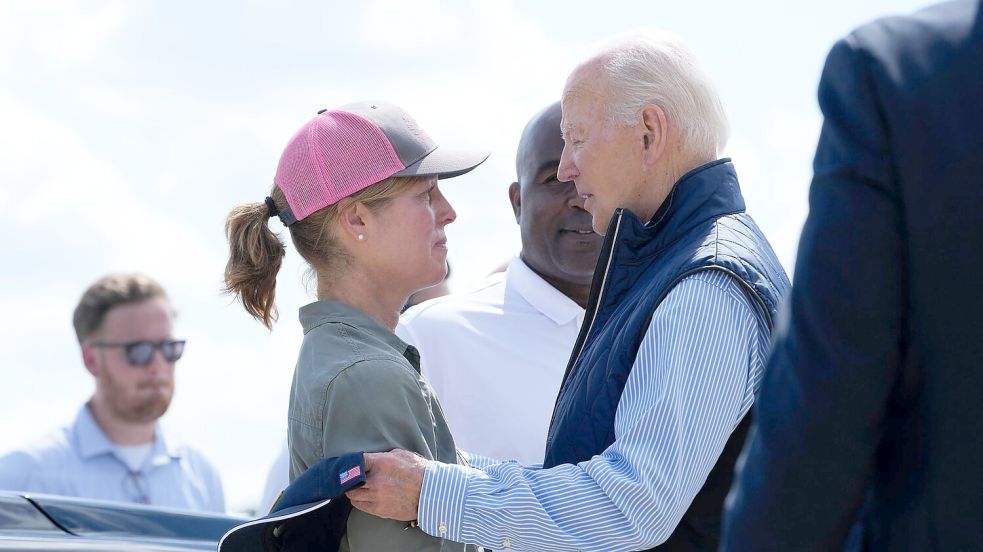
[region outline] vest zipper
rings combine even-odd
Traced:
[[[568,379],[583,350],[596,318],[597,306],[601,303],[609,274],[615,245],[621,228],[623,216],[623,209],[618,208],[615,214],[615,218],[610,226],[614,226],[613,233],[609,232],[611,239],[607,249],[602,251],[602,256],[606,251],[607,257],[604,270],[601,276],[596,297],[592,297],[587,306],[589,318],[585,317],[584,324],[588,324],[585,331],[582,327],[564,375],[555,405],[550,427],[552,430],[556,417],[557,407]],[[547,451],[552,440],[551,430],[548,434]],[[595,284],[598,277],[595,273]]]
[[[584,340],[579,344],[579,348],[573,361],[570,365],[570,370],[574,366],[579,359],[591,330],[596,319],[598,305],[602,302],[607,280],[610,270],[613,258],[613,254],[620,230],[623,215],[623,211],[619,210],[617,214],[617,220],[606,265],[601,282],[597,299],[593,305],[593,310],[591,314],[590,323],[584,335]]]

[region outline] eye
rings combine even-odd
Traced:
[[[433,199],[433,193],[435,188],[435,184],[431,184],[421,196],[421,197],[426,199],[428,203],[432,203]]]
[[[583,137],[583,133],[578,130],[570,130],[566,131],[561,131],[561,137],[565,144],[572,146],[579,146],[584,142]]]

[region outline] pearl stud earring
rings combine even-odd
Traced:
[[[365,239],[365,235],[363,234],[359,234],[358,233],[357,238],[359,241],[363,241]]]

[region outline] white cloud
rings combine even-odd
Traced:
[[[0,120],[5,120],[5,131],[0,136],[0,161],[13,176],[8,194],[18,191],[17,207],[0,227],[10,224],[24,232],[65,231],[65,242],[101,251],[107,256],[109,265],[120,267],[139,267],[165,282],[188,282],[194,275],[186,266],[218,269],[213,252],[207,250],[195,232],[180,220],[180,213],[165,213],[137,197],[134,185],[124,182],[112,166],[89,150],[76,134],[54,119],[21,102],[0,95]]]
[[[48,14],[50,24],[43,26],[44,30],[37,35],[37,44],[55,60],[65,63],[77,63],[91,56],[108,44],[113,37],[122,27],[130,14],[131,4],[118,1],[104,4],[95,9],[85,9],[78,3],[68,3],[65,10],[59,12],[57,17],[51,19],[52,13]]]
[[[439,0],[417,0],[410,2],[399,0],[370,0],[361,4],[356,18],[356,23],[358,46],[366,51],[387,53],[401,57],[443,46],[444,47],[457,43],[460,36],[469,30],[465,25],[470,26],[470,22],[466,23],[453,13],[455,3]]]
[[[37,2],[0,2],[0,52],[6,52],[9,57],[22,54],[26,51],[39,52],[48,60],[63,64],[76,64],[93,56],[107,46],[140,6],[138,2],[117,1],[96,3],[72,0]]]

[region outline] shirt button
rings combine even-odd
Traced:
[[[503,548],[511,548],[511,542],[509,538],[507,537],[503,539]]]
[[[447,531],[447,526],[445,522],[441,522],[438,529],[441,534],[445,534]]]

